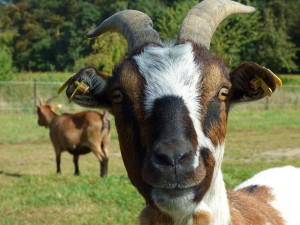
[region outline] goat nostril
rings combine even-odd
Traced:
[[[172,159],[167,155],[163,154],[156,154],[156,158],[159,164],[166,165],[174,165],[174,163]]]
[[[163,165],[173,165],[174,167],[174,160],[169,156],[165,154],[157,153],[156,153],[154,157],[155,160],[154,161],[155,163]]]

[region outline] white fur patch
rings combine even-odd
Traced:
[[[218,145],[220,146],[210,148],[214,156],[216,164],[214,170],[212,179],[211,184],[208,190],[204,196],[202,200],[197,206],[195,210],[195,213],[200,211],[204,212],[208,212],[212,218],[211,225],[226,225],[230,224],[230,212],[229,208],[227,195],[225,186],[221,170],[221,165],[223,157],[224,151],[224,144]]]
[[[272,168],[261,172],[257,174],[253,177],[239,185],[233,190],[237,190],[251,185],[260,185],[267,186],[272,188],[272,193],[276,199],[274,201],[270,202],[272,206],[281,212],[281,216],[285,219],[287,225],[300,225],[300,219],[299,215],[300,209],[300,168],[296,168],[291,166],[286,166],[279,168]]]

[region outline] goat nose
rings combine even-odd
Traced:
[[[190,158],[191,154],[191,148],[192,146],[186,143],[165,143],[158,145],[154,148],[154,152],[152,156],[152,162],[157,165],[166,166],[170,166],[174,167],[182,164]]]

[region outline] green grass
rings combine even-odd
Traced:
[[[104,179],[99,178],[99,163],[93,154],[88,154],[80,157],[79,164],[81,176],[73,176],[74,168],[71,155],[67,153],[62,153],[62,175],[55,174],[55,160],[54,151],[48,136],[48,129],[37,126],[37,116],[29,113],[5,113],[0,115],[1,122],[0,137],[0,224],[6,225],[25,224],[75,224],[111,224],[115,225],[136,224],[138,215],[145,203],[142,198],[133,187],[128,179],[120,154],[116,131],[113,124],[108,177]],[[300,112],[293,110],[242,111],[237,108],[230,113],[229,118],[224,161],[222,167],[227,188],[231,188],[260,171],[267,168],[289,164],[300,167]]]
[[[143,201],[137,192],[129,182],[125,175],[113,176],[103,179],[94,176],[86,175],[78,177],[74,176],[59,175],[24,175],[18,176],[12,174],[8,175],[10,182],[1,183],[0,201],[0,224],[4,225],[21,224],[119,224],[130,224],[136,220],[136,216],[142,208]],[[114,208],[106,207],[110,205],[114,205],[119,206]]]
[[[284,86],[285,85],[289,84],[294,85],[299,85],[300,83],[300,75],[281,75],[280,78],[282,81]]]
[[[229,114],[228,129],[230,131],[235,131],[247,129],[251,130],[261,130],[281,128],[299,128],[300,126],[299,111],[278,109],[276,110],[252,111],[239,111],[237,106],[237,110],[233,109]]]

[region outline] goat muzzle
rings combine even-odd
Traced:
[[[155,145],[150,149],[147,152],[145,159],[144,166],[142,170],[142,176],[145,181],[150,185],[154,187],[161,188],[185,188],[195,184],[194,177],[196,166],[198,161],[198,157],[196,155],[192,144],[184,140],[171,139],[159,143]]]

